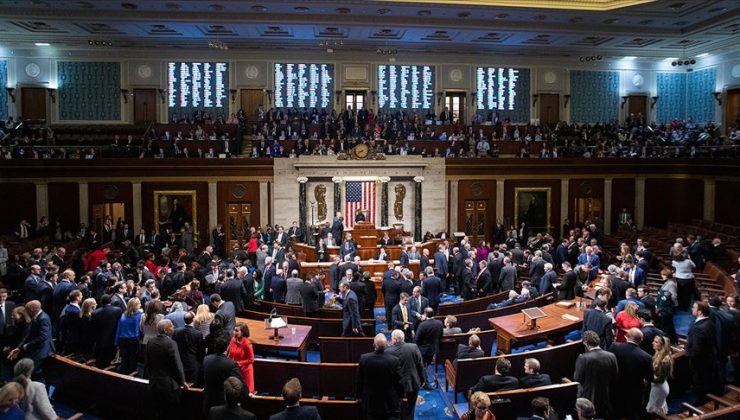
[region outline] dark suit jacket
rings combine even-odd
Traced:
[[[122,297],[117,294],[115,294],[111,296],[111,305],[114,306],[118,307],[123,312],[125,312],[126,308],[126,303],[123,299]]]
[[[545,261],[544,259],[533,259],[530,264],[529,269],[530,281],[533,285],[539,289],[540,285],[541,278],[543,277],[545,273],[544,269]]]
[[[34,362],[35,366],[41,366],[41,362],[46,359],[49,355],[55,351],[52,334],[52,325],[51,320],[47,314],[42,312],[32,319],[27,335],[21,342],[19,346],[21,349],[21,356],[31,358]]]
[[[406,393],[417,392],[421,386],[425,379],[424,371],[424,367],[421,354],[416,344],[410,343],[401,343],[390,346],[385,353],[390,353],[398,358],[400,363],[400,381],[403,388]]]
[[[231,302],[223,301],[223,303],[216,312],[217,315],[219,315],[223,318],[225,325],[225,331],[230,335],[235,326],[235,319],[236,313],[234,304]]]
[[[287,286],[286,279],[281,276],[274,275],[270,284],[272,291],[272,297],[274,301],[279,302],[285,302],[285,298],[287,294]]]
[[[616,386],[612,391],[612,399],[614,411],[629,418],[633,418],[639,414],[643,406],[643,395],[646,385],[653,379],[652,370],[652,357],[635,344],[628,342],[626,343],[614,343],[608,350],[616,356],[619,369]]]
[[[172,338],[177,344],[186,380],[193,383],[197,378],[205,352],[205,347],[203,335],[193,327],[187,325],[174,331]]]
[[[574,269],[563,274],[562,280],[559,286],[555,288],[560,292],[558,298],[562,300],[575,299],[575,290],[574,290],[577,280],[577,276]]]
[[[435,276],[430,276],[425,279],[422,283],[422,295],[427,297],[430,306],[436,307],[440,302],[440,295],[442,292],[442,283],[439,277]]]
[[[500,274],[499,281],[500,287],[502,291],[507,291],[513,289],[517,279],[517,269],[512,265],[507,265],[502,268]]]
[[[402,330],[407,334],[406,338],[410,340],[411,325],[412,327],[415,315],[409,308],[408,303],[406,306],[408,327],[404,327],[403,322],[403,318],[402,314],[401,303],[400,303],[393,307],[392,312],[391,323],[390,327],[393,329],[398,329]]]
[[[5,304],[4,313],[5,311],[4,322],[4,330],[0,330],[0,346],[4,347],[6,344],[6,339],[11,335],[13,335],[8,332],[13,329],[12,312],[16,306],[14,302],[6,300],[4,306]]]
[[[401,287],[400,282],[391,278],[384,278],[382,284],[382,291],[384,295],[384,300],[386,307],[392,307],[398,304],[401,291]]]
[[[454,362],[455,369],[457,365],[457,360],[477,358],[485,356],[484,350],[464,344],[459,344],[457,348],[456,356]]]
[[[423,314],[425,309],[430,306],[429,299],[422,295],[420,296],[421,302],[421,306],[419,303],[419,299],[412,296],[409,297],[408,307],[415,316],[414,318],[415,322],[414,323],[414,328],[418,322],[417,317],[416,319],[416,314]]]
[[[354,292],[357,297],[358,302],[358,306],[360,313],[364,310],[367,298],[367,289],[365,285],[364,281],[352,280],[349,284],[350,289]]]
[[[437,251],[434,255],[435,266],[434,266],[436,274],[444,278],[449,272],[448,265],[448,260],[446,256],[443,252]]]
[[[342,305],[342,320],[343,335],[347,336],[352,334],[352,329],[356,328],[361,335],[362,331],[360,320],[359,305],[356,294],[352,290],[348,290],[346,295],[343,300]]]
[[[614,337],[613,330],[613,323],[611,318],[605,313],[596,309],[587,309],[584,314],[584,319],[582,329],[582,331],[592,331],[599,335],[600,341],[600,347],[603,349],[607,349],[611,346]]]
[[[176,396],[179,391],[179,387],[185,383],[185,375],[178,348],[177,343],[167,336],[159,333],[158,335],[149,339],[146,345],[146,368],[149,378],[149,389],[157,394],[157,396],[163,396],[171,402],[176,400]]]
[[[293,407],[288,407],[283,411],[279,413],[272,415],[268,420],[320,420],[321,418],[316,407],[312,406],[291,406]]]
[[[362,400],[362,410],[372,418],[383,419],[394,417],[398,418],[400,397],[404,390],[401,384],[401,367],[399,359],[390,353],[380,352],[365,353],[360,357],[356,392],[356,396]]]
[[[643,339],[640,344],[640,348],[644,351],[652,356],[654,354],[654,350],[652,346],[653,341],[656,336],[665,336],[665,334],[662,330],[658,328],[653,325],[645,325],[641,330],[643,334]]]
[[[320,292],[317,288],[317,286],[310,282],[305,282],[305,280],[301,286],[300,292],[302,305],[304,313],[318,312],[320,306],[319,302]]]
[[[477,383],[471,389],[472,393],[479,391],[487,392],[494,392],[518,389],[519,387],[519,382],[516,377],[493,374],[495,375],[488,375],[481,377]]]
[[[415,341],[421,352],[423,358],[426,363],[431,362],[432,358],[438,351],[441,338],[443,334],[443,323],[438,319],[432,318],[421,322],[416,330]]]
[[[123,312],[119,307],[111,305],[96,308],[91,317],[91,331],[93,331],[93,339],[96,349],[115,348],[115,338],[118,324]]]
[[[705,318],[693,323],[689,329],[687,339],[686,352],[689,358],[690,366],[694,381],[704,383],[704,389],[711,389],[711,384],[718,382],[719,378],[718,373],[719,368],[718,359],[718,342],[716,328],[711,319]]]
[[[536,373],[538,374],[531,374],[525,375],[519,378],[519,382],[522,388],[532,388],[542,386],[550,385],[552,384],[550,376],[547,374]]]
[[[272,281],[276,271],[274,263],[270,265],[265,267],[263,275],[264,289],[264,299],[268,301],[273,301],[273,294],[271,290],[272,286]]]
[[[237,364],[223,354],[213,354],[205,357],[203,364],[204,378],[204,385],[203,396],[204,412],[208,412],[211,407],[224,404],[223,382],[229,377],[233,376],[244,381],[240,370]]]
[[[211,407],[208,413],[208,420],[256,420],[256,416],[252,413],[238,406],[230,407],[226,405],[218,405],[220,406]]]
[[[247,293],[242,281],[236,278],[231,278],[220,286],[220,290],[217,290],[223,299],[233,303],[235,308],[236,312],[240,312],[244,310],[247,297]]]
[[[461,271],[462,287],[463,295],[464,299],[471,299],[475,297],[475,293],[476,287],[475,280],[470,269],[465,268]]]
[[[578,397],[588,398],[595,405],[597,417],[606,418],[612,418],[612,409],[610,396],[615,389],[619,369],[617,360],[615,355],[600,348],[598,348],[582,354],[577,357],[573,380],[579,383],[578,390]]]

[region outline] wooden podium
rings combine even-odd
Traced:
[[[377,245],[379,237],[379,233],[374,224],[367,222],[359,222],[355,224],[353,231],[353,238],[358,247],[356,254],[358,256],[364,261],[374,258],[377,253]]]

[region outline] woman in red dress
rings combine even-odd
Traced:
[[[248,337],[250,335],[248,326],[243,323],[238,323],[234,329],[232,338],[229,345],[228,354],[229,358],[235,361],[239,367],[250,394],[254,394],[254,377],[253,370],[254,354],[252,345]]]
[[[626,342],[626,332],[632,328],[640,328],[643,326],[637,316],[638,305],[634,302],[631,301],[626,303],[624,310],[618,313],[617,315],[615,324],[617,333],[615,341],[623,343]]]

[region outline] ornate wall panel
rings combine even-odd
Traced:
[[[571,109],[571,121],[581,123],[610,122],[618,119],[619,107],[619,89],[620,81],[619,72],[585,71],[572,71],[570,75],[571,97],[570,103]]]
[[[59,120],[105,120],[109,121],[121,119],[121,73],[120,62],[58,62],[57,67],[59,114]]]

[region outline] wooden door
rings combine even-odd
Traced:
[[[560,105],[559,94],[539,94],[540,112],[540,123],[544,125],[545,124],[553,126],[560,120],[559,114],[560,110]]]
[[[47,121],[47,89],[42,87],[21,87],[21,117],[25,120],[30,120]]]
[[[240,105],[242,110],[246,113],[248,120],[253,121],[257,121],[257,113],[259,106],[264,104],[264,93],[262,89],[241,89],[240,94]]]
[[[157,91],[153,88],[148,88],[144,89],[133,89],[134,105],[134,124],[146,124],[157,121]]]
[[[570,221],[580,226],[587,220],[592,220],[593,217],[597,216],[602,217],[602,200],[594,198],[576,198],[574,203],[575,213],[575,220]]]
[[[250,236],[249,232],[252,225],[251,216],[251,203],[227,203],[227,213],[225,231],[227,250],[231,250],[236,245],[243,247],[248,241]]]
[[[725,103],[725,123],[724,127],[722,131],[726,133],[728,129],[735,125],[737,121],[740,121],[740,88],[736,88],[727,91]]]
[[[445,106],[452,115],[453,122],[460,120],[465,121],[465,116],[466,92],[447,92],[445,98]]]
[[[630,95],[628,98],[628,115],[641,116],[643,120],[647,123],[647,96],[643,95]]]
[[[465,200],[464,219],[464,232],[469,235],[470,239],[473,244],[477,244],[481,240],[485,240],[485,235],[488,230],[487,215],[487,200]]]

